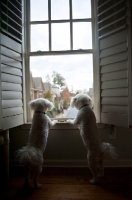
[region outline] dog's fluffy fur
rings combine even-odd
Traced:
[[[58,121],[54,120],[52,122],[48,116],[47,116],[45,112],[48,111],[52,110],[54,107],[54,106],[51,102],[46,99],[42,98],[38,98],[40,99],[36,99],[29,102],[29,105],[32,110],[34,110],[34,114],[33,116],[31,128],[29,134],[28,144],[24,147],[18,150],[16,154],[17,159],[19,159],[20,163],[24,165],[25,167],[26,173],[25,186],[27,186],[29,185],[30,175],[31,170],[33,174],[34,185],[36,188],[40,188],[42,186],[38,182],[39,175],[41,174],[43,163],[43,153],[46,147],[48,137],[49,129],[52,126]]]
[[[111,144],[103,142],[102,144],[99,136],[98,129],[96,122],[96,119],[94,113],[92,109],[92,101],[90,97],[88,95],[84,94],[78,94],[72,99],[71,103],[71,107],[75,107],[79,110],[78,111],[76,118],[73,120],[66,120],[71,124],[75,124],[79,125],[80,133],[81,136],[84,144],[87,150],[87,156],[88,164],[93,176],[93,179],[89,182],[93,184],[96,183],[98,180],[98,176],[102,177],[104,176],[104,172],[103,161],[105,156],[109,155],[113,158],[116,158],[117,154],[116,155],[116,150]]]

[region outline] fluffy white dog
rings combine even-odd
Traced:
[[[71,103],[71,107],[75,107],[79,110],[78,111],[76,118],[73,120],[67,120],[67,122],[71,124],[75,124],[79,125],[80,133],[81,136],[84,144],[87,150],[87,158],[90,170],[91,170],[93,177],[93,179],[89,181],[91,182],[89,183],[95,184],[98,180],[98,176],[103,177],[104,175],[104,171],[103,162],[104,158],[106,155],[110,155],[113,158],[117,157],[116,156],[116,150],[111,144],[103,142],[102,144],[101,142],[98,131],[98,127],[97,127],[95,115],[91,107],[92,107],[92,101],[90,97],[88,95],[84,94],[78,94],[72,99]]]
[[[49,129],[52,126],[58,122],[55,120],[51,121],[49,117],[46,115],[46,111],[49,111],[53,109],[55,107],[54,106],[51,102],[46,99],[42,98],[38,98],[29,102],[29,105],[32,110],[34,110],[34,114],[33,116],[31,128],[29,134],[28,144],[24,147],[17,151],[17,155],[16,155],[20,162],[20,163],[24,164],[26,172],[25,184],[23,185],[28,186],[29,184],[30,176],[30,172],[34,173],[33,174],[34,187],[39,188],[41,187],[41,184],[38,183],[39,174],[40,175],[42,170],[43,164],[43,153],[46,147],[48,137]]]

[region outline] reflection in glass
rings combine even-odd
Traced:
[[[81,49],[92,49],[92,35],[91,26],[91,22],[76,22],[74,23],[73,24],[73,48],[74,50]]]
[[[70,24],[68,23],[54,23],[56,24],[52,24],[52,50],[69,50],[70,48]]]
[[[31,2],[31,13],[30,18],[31,16],[31,21],[37,21],[48,20],[48,0],[36,0],[38,1],[34,0],[29,1]]]
[[[41,25],[37,24],[39,25],[31,25],[31,51],[47,51],[49,50],[49,46],[47,45],[49,45],[48,40],[49,42],[48,30],[48,26],[47,24]]]
[[[86,18],[91,18],[91,1],[89,0],[72,0],[72,5],[73,19]]]
[[[51,19],[54,20],[65,19],[69,19],[69,0],[51,0]]]

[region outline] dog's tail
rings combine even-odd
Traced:
[[[118,155],[117,154],[115,146],[114,148],[110,143],[106,143],[104,141],[101,145],[101,156],[104,157],[109,157],[109,156],[113,158],[114,159],[116,159]]]
[[[18,163],[25,165],[27,163],[31,164],[32,165],[42,165],[43,161],[43,154],[41,150],[33,146],[30,146],[28,145],[18,150],[15,155],[16,159],[20,162]]]

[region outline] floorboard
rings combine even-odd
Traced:
[[[105,168],[105,178],[99,179],[99,183],[96,185],[92,185],[88,182],[92,177],[91,173],[90,173],[89,169],[85,168],[68,168],[62,167],[64,168],[55,167],[57,168],[51,167],[52,168],[45,167],[38,181],[43,185],[40,189],[34,189],[32,180],[29,188],[23,189],[24,177],[24,169],[19,167],[14,167],[10,169],[10,178],[9,183],[5,186],[1,184],[0,191],[0,200],[20,199],[20,200],[24,199],[24,200],[28,199],[35,200],[89,200],[115,200],[132,199],[132,168]]]

